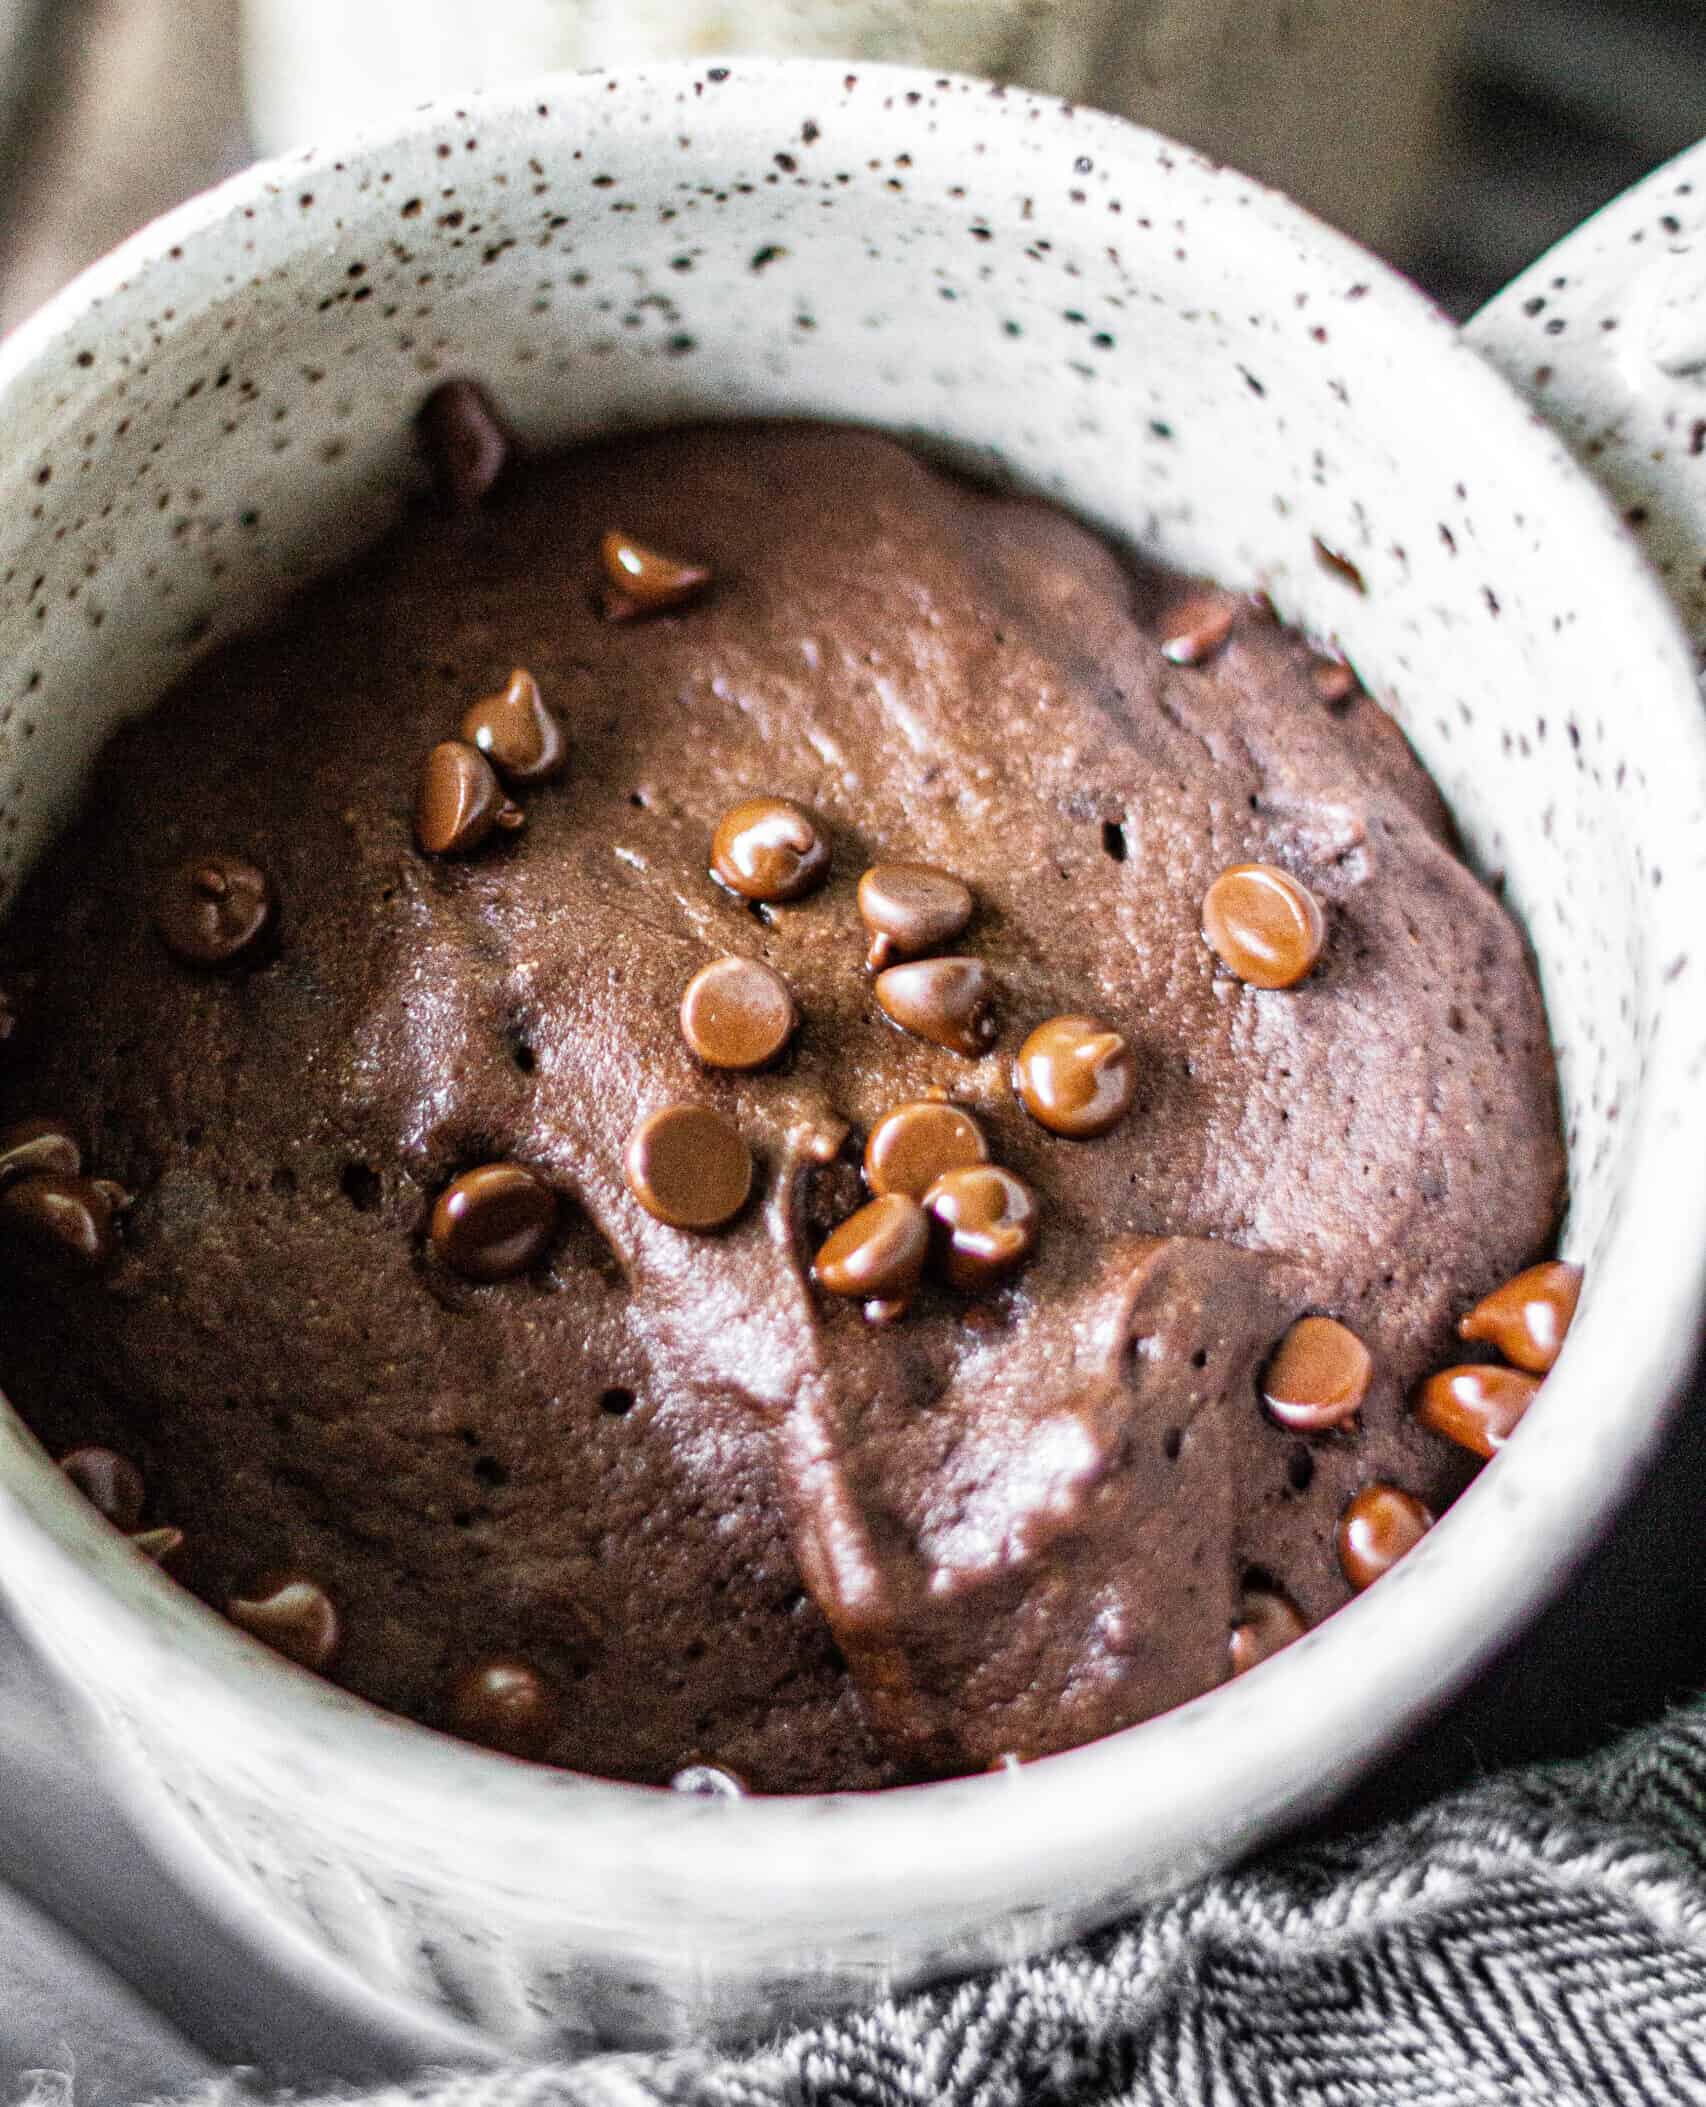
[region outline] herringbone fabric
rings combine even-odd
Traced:
[[[1138,1912],[1126,1926],[1080,1948],[804,2031],[745,2056],[606,2056],[581,2064],[440,2077],[374,2095],[363,2107],[1198,2107],[1706,2107],[1706,1709],[1639,1732],[1593,1762],[1511,1775],[1442,1801],[1419,1817],[1341,1844],[1294,1852]]]

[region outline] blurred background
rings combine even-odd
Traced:
[[[622,62],[672,51],[792,48],[962,66],[1122,109],[1279,184],[1407,269],[1456,314],[1466,314],[1587,213],[1706,129],[1706,0],[731,0],[197,0],[0,0],[0,328],[10,327],[75,271],[143,221],[264,151],[278,151],[427,98],[555,63]]]

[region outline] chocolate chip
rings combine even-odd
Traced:
[[[724,1114],[706,1106],[680,1102],[660,1109],[643,1118],[629,1137],[623,1157],[627,1182],[638,1202],[657,1219],[673,1227],[705,1231],[721,1227],[739,1213],[750,1195],[753,1173],[752,1155],[740,1132]]]
[[[428,854],[444,856],[466,855],[478,848],[497,827],[512,831],[523,823],[524,814],[505,795],[490,762],[473,746],[462,740],[446,740],[432,747],[423,765],[415,809],[415,832],[418,845]]]
[[[1107,1133],[1127,1112],[1136,1093],[1136,1061],[1126,1038],[1087,1015],[1063,1015],[1047,1020],[1028,1035],[1015,1062],[1014,1086],[1028,1113],[1050,1132],[1066,1138],[1090,1139]]]
[[[814,1261],[813,1276],[820,1286],[834,1295],[904,1303],[918,1285],[930,1248],[930,1219],[918,1201],[898,1192],[875,1198],[839,1225],[822,1245]]]
[[[490,1282],[510,1278],[532,1266],[548,1247],[557,1223],[557,1196],[534,1172],[517,1163],[500,1161],[479,1166],[460,1175],[441,1193],[433,1209],[429,1235],[434,1253],[454,1271],[471,1281]]]
[[[1309,889],[1285,870],[1248,862],[1223,871],[1208,888],[1202,907],[1202,933],[1209,944],[1240,981],[1265,989],[1289,988],[1303,979],[1317,963],[1325,942],[1325,917],[1318,901]]]
[[[518,1757],[537,1756],[548,1744],[558,1725],[556,1702],[543,1677],[529,1663],[516,1658],[497,1658],[476,1665],[458,1675],[450,1687],[448,1709],[454,1731],[482,1745]]]
[[[129,1541],[143,1555],[162,1567],[170,1565],[182,1551],[186,1541],[184,1533],[181,1529],[168,1525],[130,1534]]]
[[[970,1167],[988,1161],[989,1145],[972,1115],[945,1101],[930,1099],[904,1104],[885,1114],[871,1130],[864,1154],[865,1180],[872,1194],[898,1193],[921,1202],[932,1184],[948,1171]]]
[[[1422,1425],[1487,1459],[1502,1447],[1518,1425],[1541,1384],[1538,1376],[1508,1368],[1470,1364],[1447,1369],[1429,1377],[1422,1387],[1415,1414]]]
[[[1176,665],[1195,666],[1209,658],[1225,644],[1236,622],[1237,603],[1216,592],[1191,597],[1167,612],[1160,625],[1160,646],[1163,656]]]
[[[986,1053],[997,1037],[992,1011],[994,985],[987,966],[980,959],[956,956],[921,960],[889,968],[879,973],[873,986],[877,1002],[891,1021],[904,1030],[972,1059]]]
[[[1291,1326],[1268,1362],[1261,1381],[1262,1400],[1271,1418],[1293,1432],[1320,1432],[1343,1425],[1355,1415],[1365,1399],[1372,1375],[1372,1360],[1364,1343],[1342,1323],[1324,1316],[1305,1316]]]
[[[735,1800],[747,1797],[749,1788],[737,1774],[723,1767],[707,1764],[694,1764],[676,1772],[670,1781],[670,1790],[684,1795],[717,1799]]]
[[[38,1175],[12,1183],[0,1191],[0,1233],[27,1241],[49,1255],[70,1259],[90,1269],[106,1264],[116,1249],[114,1190],[110,1183],[74,1176]]]
[[[0,1131],[0,1187],[22,1177],[44,1174],[75,1178],[82,1169],[81,1141],[67,1123],[53,1116],[32,1116],[13,1122]]]
[[[528,787],[551,780],[563,772],[568,756],[568,741],[557,718],[545,705],[537,683],[528,671],[514,669],[504,690],[475,702],[465,714],[460,728],[462,739],[486,757],[509,785]]]
[[[1238,1618],[1231,1631],[1228,1644],[1229,1671],[1234,1676],[1245,1673],[1304,1635],[1307,1627],[1299,1611],[1283,1595],[1268,1589],[1248,1588],[1240,1600]]]
[[[510,444],[488,396],[478,383],[464,377],[443,382],[425,400],[417,418],[417,431],[436,492],[443,503],[458,510],[474,509],[493,487],[507,462]]]
[[[922,863],[886,863],[870,867],[860,879],[857,894],[859,913],[871,940],[866,963],[874,972],[896,958],[912,957],[936,950],[958,937],[970,923],[975,905],[971,891],[962,881],[943,869]]]
[[[769,796],[744,800],[723,815],[714,832],[711,857],[712,874],[742,898],[762,902],[792,901],[811,891],[827,877],[831,861],[828,841],[809,815],[792,803]]]
[[[713,580],[710,568],[650,548],[618,530],[611,530],[603,536],[599,551],[607,586],[603,609],[608,620],[628,620],[682,606],[701,595]]]
[[[1040,1209],[1034,1192],[1016,1175],[995,1165],[984,1164],[945,1173],[930,1187],[923,1204],[940,1226],[943,1264],[950,1283],[963,1290],[974,1291],[1012,1271],[1030,1255],[1037,1241]]]
[[[210,967],[230,964],[252,952],[267,929],[274,906],[265,873],[249,861],[231,854],[215,853],[188,858],[165,876],[154,903],[155,928],[170,951],[185,963]]]
[[[126,1533],[138,1528],[146,1501],[145,1481],[139,1468],[132,1461],[104,1447],[90,1445],[77,1448],[60,1458],[60,1469],[86,1500],[112,1525]]]
[[[1376,1482],[1358,1491],[1341,1515],[1336,1534],[1336,1546],[1342,1571],[1352,1588],[1360,1592],[1372,1584],[1416,1546],[1433,1524],[1434,1517],[1420,1500],[1388,1483]]]
[[[330,1665],[339,1647],[341,1632],[339,1615],[329,1595],[312,1579],[287,1573],[262,1580],[250,1594],[229,1598],[224,1611],[230,1621],[304,1668],[321,1673]]]
[[[680,1007],[680,1026],[688,1047],[703,1064],[716,1069],[747,1071],[762,1068],[782,1053],[798,1025],[798,1013],[787,983],[767,965],[749,958],[730,956],[711,961],[695,974],[685,990]]]
[[[0,989],[0,1045],[5,1045],[16,1037],[20,1028],[20,1021],[15,1001],[8,990]]]
[[[1581,1266],[1553,1259],[1524,1270],[1483,1299],[1457,1325],[1458,1334],[1466,1340],[1490,1343],[1511,1363],[1534,1374],[1545,1375],[1555,1363],[1575,1312],[1584,1275]],[[0,1176],[4,1171],[4,1155],[0,1152]]]

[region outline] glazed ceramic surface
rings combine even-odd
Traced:
[[[271,1656],[170,1585],[81,1506],[13,1418],[0,1423],[0,1576],[22,1622],[93,1706],[133,1792],[191,1880],[226,1884],[378,1992],[515,2047],[724,2031],[1048,1945],[1242,1853],[1328,1800],[1555,1592],[1646,1455],[1688,1360],[1706,1269],[1706,1014],[1696,922],[1706,859],[1706,750],[1687,649],[1631,538],[1561,445],[1419,298],[1357,250],[1245,181],[1119,122],[963,80],[831,64],[738,63],[553,79],[527,94],[427,112],[364,144],[259,169],[144,232],[0,348],[0,868],[9,887],[65,817],[100,741],[195,658],[384,524],[419,480],[408,431],[421,395],[444,374],[481,375],[528,445],[691,417],[801,412],[890,426],[968,469],[1056,497],[1118,539],[1273,596],[1284,615],[1343,647],[1410,735],[1533,936],[1551,1006],[1574,1170],[1565,1250],[1587,1266],[1587,1293],[1557,1373],[1507,1451],[1398,1571],[1272,1663],[1161,1720],[1016,1772],[876,1795],[795,1801],[703,1802],[522,1767],[383,1716]]]
[[[1469,340],[1535,402],[1582,462],[1607,488],[1668,586],[1692,634],[1699,664],[1706,669],[1706,143],[1679,156],[1595,216],[1515,280],[1468,327]]]

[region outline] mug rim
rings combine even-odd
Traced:
[[[684,1897],[739,1891],[753,1907],[807,1908],[834,1925],[863,1921],[904,1883],[966,1907],[993,1893],[1027,1893],[1054,1868],[1091,1869],[1106,1860],[1110,1826],[1146,1800],[1166,1802],[1179,1829],[1212,1836],[1231,1772],[1251,1803],[1281,1793],[1294,1813],[1338,1791],[1537,1613],[1634,1483],[1680,1392],[1706,1305],[1706,1187],[1691,1193],[1676,1164],[1702,1160],[1706,1093],[1690,1086],[1678,1031],[1657,1042],[1627,1141],[1628,1210],[1545,1399],[1492,1472],[1482,1474],[1387,1585],[1353,1600],[1272,1661],[1159,1717],[1009,1772],[850,1794],[781,1796],[702,1804],[660,1790],[522,1764],[389,1714],[278,1658],[143,1563],[88,1512],[30,1435],[0,1444],[0,1510],[45,1545],[66,1586],[94,1583],[130,1629],[189,1648],[234,1732],[258,1731],[383,1778],[372,1799],[399,1826],[429,1822],[454,1795],[459,1822],[493,1838],[572,1837],[576,1861],[673,1858]],[[1391,268],[1286,199],[1132,122],[1010,89],[1014,104],[1072,113],[1075,131],[1122,160],[1169,152],[1252,200],[1247,223],[1324,271],[1351,268],[1369,286],[1362,312],[1448,379],[1464,421],[1483,420],[1544,486],[1560,533],[1589,543],[1600,589],[1615,594],[1674,675],[1661,698],[1684,763],[1653,784],[1647,820],[1700,828],[1706,809],[1706,730],[1678,617],[1601,491],[1438,310]],[[96,309],[143,309],[148,275],[172,250],[219,242],[246,205],[338,157],[348,161],[437,131],[451,114],[553,126],[608,79],[675,82],[725,65],[730,90],[798,111],[848,74],[850,61],[729,57],[551,74],[504,89],[439,101],[342,141],[255,165],[144,228],[73,281],[0,345],[0,422],[29,407]],[[1322,1722],[1347,1714],[1346,1689],[1389,1706],[1384,1727],[1362,1735],[1313,1800],[1295,1782],[1319,1771]],[[1394,1665],[1382,1643],[1401,1602],[1428,1590],[1438,1636]],[[859,63],[859,76],[903,89],[963,80],[933,69]],[[1684,925],[1675,890],[1646,902],[1654,951]],[[1608,1447],[1600,1363],[1628,1370]],[[17,1483],[6,1458],[31,1449],[39,1459]],[[1239,1753],[1202,1761],[1207,1731]],[[1521,1504],[1522,1527],[1498,1524],[1493,1510]]]

